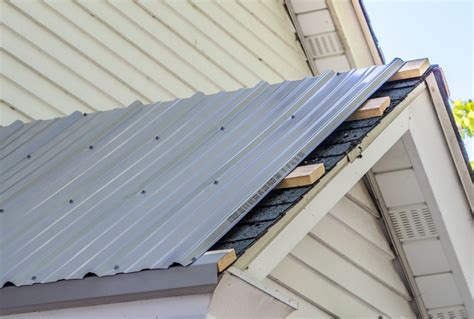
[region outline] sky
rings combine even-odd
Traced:
[[[378,39],[387,62],[396,57],[406,60],[428,57],[432,64],[439,64],[444,70],[451,93],[451,99],[474,99],[474,0],[457,1],[453,0],[438,1],[422,0],[415,1],[389,0],[364,0],[371,24]],[[474,159],[474,138],[466,142],[466,147],[471,159]]]

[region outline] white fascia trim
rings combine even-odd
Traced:
[[[248,265],[246,271],[257,280],[263,280],[303,238],[329,211],[368,171],[409,129],[409,110],[406,106],[418,95],[426,89],[422,82],[406,99],[405,106],[400,105],[396,108],[403,109],[394,119],[388,115],[384,122],[390,122],[362,152],[362,156],[356,156],[349,154],[345,161],[344,166],[298,214],[276,235]],[[383,120],[380,126],[385,125]]]
[[[402,138],[427,205],[430,210],[438,232],[458,289],[469,316],[474,319],[474,307],[472,299],[473,295],[468,283],[474,277],[474,262],[472,254],[472,217],[468,199],[463,190],[463,186],[457,175],[458,171],[450,153],[449,142],[444,137],[434,105],[420,105],[416,108],[412,108],[410,114],[410,128],[408,133]]]

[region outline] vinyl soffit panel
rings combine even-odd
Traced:
[[[127,108],[84,115],[76,112],[65,118],[9,126],[0,130],[3,139],[0,143],[2,210],[0,220],[4,230],[0,233],[1,281],[21,285],[82,278],[89,273],[101,276],[168,267],[175,263],[188,265],[198,258],[235,224],[373,93],[401,67],[403,61],[396,59],[388,65],[336,74],[329,72],[317,77],[271,85],[263,82],[256,87],[206,96],[199,92],[189,99],[181,99],[144,106],[138,104]]]

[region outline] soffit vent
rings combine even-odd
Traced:
[[[430,319],[468,319],[468,316],[466,311],[464,307],[462,306],[457,306],[459,307],[455,307],[443,308],[434,310],[430,310],[428,314]]]
[[[338,55],[344,53],[344,49],[340,40],[336,32],[314,35],[307,37],[306,38],[309,44],[312,58],[319,58],[327,56]]]
[[[397,235],[400,241],[404,241],[422,239],[437,237],[437,233],[435,225],[430,212],[426,205],[414,205],[398,208],[390,209],[389,215]]]

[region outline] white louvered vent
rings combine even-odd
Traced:
[[[462,306],[459,306],[455,307],[443,308],[434,310],[430,310],[428,314],[430,319],[468,319],[468,316],[466,311],[464,307]]]
[[[311,54],[313,58],[319,58],[327,56],[336,55],[344,53],[344,49],[340,40],[336,32],[328,33],[310,36],[306,38],[309,44],[310,50],[311,50]]]
[[[430,238],[438,236],[435,225],[430,212],[426,205],[413,205],[400,208],[391,209],[389,213],[391,221],[398,237],[402,241]]]

